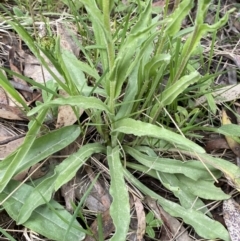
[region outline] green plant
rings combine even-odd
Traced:
[[[155,236],[155,232],[154,232],[153,228],[159,228],[162,224],[163,223],[162,220],[155,219],[154,217],[154,213],[151,211],[147,214],[146,219],[146,233],[147,233],[149,237],[154,238]]]
[[[220,238],[224,240],[230,240],[227,230],[220,224],[205,214],[207,210],[201,199],[222,200],[230,197],[213,185],[222,173],[239,189],[239,168],[221,159],[216,159],[205,153],[203,148],[184,136],[180,128],[188,128],[185,133],[189,134],[198,113],[197,109],[184,111],[184,106],[179,105],[179,100],[190,90],[196,90],[209,83],[201,82],[203,78],[208,79],[209,75],[201,76],[192,60],[202,37],[208,33],[215,32],[226,23],[229,13],[213,25],[204,24],[204,17],[210,4],[210,0],[198,1],[198,8],[194,26],[181,31],[181,22],[188,14],[193,6],[193,0],[183,0],[171,14],[160,20],[151,16],[151,1],[141,4],[136,1],[130,2],[134,14],[120,15],[119,24],[113,27],[110,15],[115,1],[80,0],[86,11],[86,20],[82,20],[85,31],[91,39],[83,46],[86,62],[80,61],[72,53],[61,49],[57,38],[54,57],[36,44],[29,34],[18,21],[8,21],[45,68],[51,73],[59,89],[64,89],[70,96],[64,99],[47,87],[25,78],[29,82],[51,93],[43,103],[30,110],[11,86],[5,76],[0,72],[1,85],[25,108],[28,116],[32,119],[23,146],[0,163],[0,202],[14,220],[52,239],[61,240],[61,238],[52,236],[47,227],[37,229],[33,220],[42,221],[47,219],[46,202],[57,208],[58,204],[52,200],[52,193],[74,177],[78,169],[96,152],[106,155],[111,180],[110,193],[113,198],[110,211],[115,228],[111,241],[125,241],[130,223],[130,211],[128,190],[126,186],[128,181],[144,194],[156,199],[159,204],[172,216],[182,218],[185,223],[191,225],[199,235],[206,239]],[[70,105],[77,112],[78,108],[83,108],[91,121],[90,125],[96,127],[99,143],[86,143],[76,152],[55,167],[51,175],[44,178],[35,188],[25,184],[19,187],[17,182],[11,180],[13,176],[70,144],[89,126],[85,122],[50,132],[37,138],[49,110],[55,106]],[[131,170],[142,172],[158,180],[179,199],[179,204],[165,199],[144,185],[132,174]],[[85,235],[83,229],[74,221],[74,226],[62,229],[64,234],[68,229],[72,236],[70,240],[82,240]],[[54,66],[64,78],[64,83],[51,71],[42,54],[49,58]],[[58,222],[70,223],[71,218],[64,212],[64,217],[54,223],[54,228],[58,228]],[[164,153],[180,153],[179,158],[164,157]],[[169,126],[171,117],[176,112],[176,126]],[[188,118],[191,126],[183,126],[183,118]],[[97,66],[100,62],[102,72],[99,74]],[[74,11],[75,19],[79,19],[78,12]],[[17,186],[19,190],[8,197]],[[39,216],[40,209],[46,216]],[[92,30],[87,29],[90,21]],[[162,153],[162,157],[157,156],[158,151]],[[184,36],[187,41],[181,41]]]

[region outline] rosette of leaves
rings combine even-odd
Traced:
[[[114,1],[106,0],[101,2],[93,0],[80,0],[86,11],[86,20],[81,25],[87,27],[91,21],[91,32],[86,31],[91,39],[84,42],[83,51],[87,61],[78,60],[73,54],[60,49],[58,41],[56,45],[56,59],[50,58],[57,70],[64,75],[65,82],[60,81],[53,72],[56,83],[70,95],[66,98],[62,98],[47,88],[43,88],[51,93],[46,101],[29,111],[28,115],[32,120],[23,145],[14,153],[1,162],[0,177],[0,196],[3,206],[17,222],[40,233],[44,230],[35,228],[33,220],[43,218],[38,215],[42,209],[53,205],[52,194],[74,177],[78,169],[96,152],[106,155],[111,180],[110,193],[113,199],[110,209],[110,213],[116,230],[110,240],[125,241],[129,229],[130,217],[129,195],[127,186],[129,182],[144,194],[153,198],[172,216],[181,218],[185,223],[191,225],[200,236],[206,239],[216,239],[231,240],[227,231],[220,223],[212,219],[207,209],[201,199],[222,200],[230,197],[214,186],[214,182],[224,173],[234,185],[239,187],[238,175],[240,174],[239,168],[220,158],[216,159],[205,153],[204,149],[182,134],[181,130],[168,125],[167,112],[173,111],[180,97],[190,91],[190,86],[199,86],[203,77],[190,63],[195,49],[206,34],[215,32],[227,22],[229,12],[212,26],[203,22],[211,1],[198,1],[197,15],[193,26],[181,31],[181,23],[193,8],[193,1],[183,0],[172,13],[161,18],[152,16],[151,0],[140,4],[131,3],[131,11],[123,14],[114,25],[112,19]],[[63,105],[71,105],[73,109],[80,108],[84,109],[90,120],[90,125],[97,129],[99,143],[84,143],[78,150],[55,167],[52,173],[30,190],[27,184],[23,185],[10,198],[6,199],[7,195],[16,187],[16,183],[11,180],[13,176],[63,148],[83,134],[83,129],[87,127],[85,122],[56,130],[37,138],[49,109]],[[141,172],[156,179],[179,199],[178,203],[167,200],[148,188],[133,175],[133,171]],[[44,67],[48,67],[31,37],[23,27],[14,21],[10,21],[11,26],[15,29]],[[75,238],[79,240],[84,238],[84,231],[75,223],[69,229]],[[179,158],[165,158],[164,153],[181,153]],[[0,73],[4,88],[10,88],[6,83],[6,78]],[[45,230],[44,235],[59,240],[51,236]],[[18,94],[14,92],[13,96],[18,99]],[[48,52],[43,52],[48,58]],[[100,62],[101,70],[97,67]],[[24,196],[21,200],[20,195]]]

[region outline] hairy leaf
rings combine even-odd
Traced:
[[[184,137],[166,129],[162,127],[159,127],[155,125],[134,120],[130,118],[126,118],[118,121],[115,124],[115,128],[112,132],[119,132],[127,134],[132,134],[138,136],[147,136],[165,140],[171,143],[172,145],[176,145],[186,150],[190,150],[195,151],[201,153],[205,153],[205,150],[196,144]]]
[[[179,180],[189,191],[191,193],[202,198],[210,200],[224,200],[230,198],[231,196],[224,193],[221,189],[216,187],[213,182],[215,181],[211,181],[201,180],[195,181],[186,177],[182,175],[177,175],[177,176]]]
[[[74,125],[72,126],[64,127],[58,130],[49,133],[43,136],[36,139],[33,143],[30,150],[25,153],[26,154],[22,160],[19,160],[16,166],[12,166],[13,159],[16,158],[16,153],[4,159],[0,164],[0,177],[5,181],[4,177],[6,176],[6,172],[11,168],[11,172],[10,179],[15,175],[37,163],[45,158],[67,146],[72,142],[79,136],[80,132],[80,128]],[[20,147],[20,149],[24,147]]]
[[[123,169],[121,161],[119,157],[120,153],[119,147],[118,146],[114,148],[107,147],[107,156],[110,173],[111,178],[110,193],[113,199],[112,203],[110,207],[110,214],[113,220],[114,225],[116,230],[110,241],[125,241],[128,232],[130,221],[130,210],[128,190],[126,184],[124,180]]]
[[[124,172],[126,178],[132,183],[140,190],[146,195],[150,196],[152,198],[156,199],[158,203],[162,206],[164,210],[174,217],[181,217],[184,221],[186,223],[192,226],[199,235],[204,238],[209,239],[213,239],[220,238],[226,241],[231,241],[227,230],[218,222],[213,220],[206,216],[202,213],[191,209],[186,209],[176,203],[169,201],[152,191],[144,185],[136,178],[130,174],[126,169]]]
[[[163,172],[168,173],[180,173],[196,181],[201,178],[207,178],[211,177],[210,175],[204,166],[203,166],[201,162],[197,161],[193,161],[181,162],[183,161],[167,158],[154,157],[150,157],[147,155],[143,154],[137,150],[133,148],[126,146],[124,150],[142,164],[152,169]]]
[[[49,108],[53,106],[65,105],[76,106],[80,107],[84,109],[88,109],[90,108],[102,110],[109,112],[108,108],[101,100],[94,97],[74,96],[70,96],[72,97],[60,98],[56,99],[42,104],[34,108],[30,111],[28,112],[28,116],[34,115],[36,113],[43,109]]]
[[[48,207],[47,205],[43,205],[34,210],[29,220],[22,225],[50,239],[58,241],[62,241],[65,234],[69,227],[69,224],[71,220],[71,214],[65,210],[63,206],[52,200],[52,201],[48,204],[52,206],[53,210]],[[12,193],[8,199],[3,203],[3,207],[5,208],[8,213],[10,217],[16,221],[22,206],[27,198],[31,193],[34,188],[30,186],[22,183],[19,188],[20,183],[16,181],[12,180],[7,187],[0,195],[1,200],[5,199],[10,193]],[[68,240],[78,241],[84,239],[85,235],[82,228],[76,220],[68,233]]]

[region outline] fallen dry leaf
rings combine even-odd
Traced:
[[[0,159],[4,159],[6,157],[14,151],[23,143],[24,139],[24,137],[17,139],[13,141],[11,141],[8,143],[4,145],[0,145]]]
[[[237,55],[230,52],[224,51],[219,51],[221,52],[217,52],[217,56],[218,55],[224,56],[232,60],[233,62],[234,60],[234,62],[239,69],[240,67],[240,55]]]
[[[25,65],[24,72],[24,76],[31,78],[37,82],[43,84],[48,81],[50,80],[54,80],[53,76],[52,76],[46,68],[42,67],[41,66],[39,61],[33,56],[29,55],[25,55],[24,64]],[[53,73],[61,80],[63,81],[64,80],[63,78],[58,72],[55,68],[47,59],[48,58],[44,58],[48,65],[48,66]]]
[[[231,85],[225,86],[216,90],[212,92],[212,94],[216,103],[218,104],[235,100],[239,98],[240,98],[240,86],[239,84],[237,85]],[[196,106],[198,106],[204,104],[207,100],[205,96],[202,96],[196,100],[195,105]]]
[[[142,203],[138,197],[134,196],[134,203],[137,216],[137,230],[136,234],[137,238],[137,241],[142,241],[144,235],[146,230],[146,220],[144,208]]]
[[[61,23],[62,22],[57,22],[57,35],[58,35],[60,39],[60,43],[61,49],[63,49],[67,50],[71,52],[76,56],[78,57],[80,49],[79,44],[77,44],[77,41],[81,41],[77,38],[77,31],[76,27],[67,22]]]
[[[15,120],[25,120],[27,119],[26,115],[22,112],[20,108],[12,106],[9,106],[4,104],[0,104],[0,117],[4,119]]]
[[[225,86],[217,90],[212,93],[216,103],[221,103],[235,100],[239,98],[240,96],[240,88],[239,84],[229,84],[231,85]],[[225,51],[221,51],[216,53],[218,55],[224,56],[230,59],[235,63],[238,68],[240,68],[240,55],[237,55],[230,52]],[[237,78],[236,77],[233,69],[228,69],[228,81],[231,83],[231,82],[235,82]],[[198,98],[195,103],[196,106],[200,105],[206,102],[206,98],[207,97],[203,96],[199,98]]]
[[[225,136],[225,138],[230,148],[234,153],[237,157],[240,157],[240,144],[237,142],[232,138],[228,136]],[[230,124],[232,123],[225,110],[223,108],[222,113],[222,125]]]
[[[46,175],[49,169],[49,163],[47,162],[43,162],[45,163],[38,163],[29,168],[30,169],[25,170],[13,177],[13,179],[18,181],[22,181],[26,179],[30,179],[34,180],[44,176],[45,175]]]
[[[73,212],[73,208],[72,204],[74,203],[75,199],[75,188],[76,190],[75,184],[75,180],[73,177],[73,179],[64,184],[61,188],[61,194],[64,199],[65,203],[65,206],[68,212],[69,211],[71,213]]]
[[[236,202],[231,198],[227,200],[224,200],[223,203],[223,216],[232,241],[239,241],[240,239],[240,207],[238,203]]]
[[[78,119],[82,114],[83,113],[83,109],[79,109],[78,107],[74,108],[77,110],[77,117],[73,110],[71,106],[67,105],[63,105],[58,108],[58,115],[57,119],[56,128],[60,128],[64,126],[66,126],[73,125]],[[59,93],[61,96],[65,97],[69,96],[64,90],[60,90]]]
[[[114,230],[115,228],[112,219],[110,215],[109,210],[103,212],[102,217],[102,226],[103,230],[102,230],[104,238],[104,239],[108,237]],[[98,225],[98,221],[96,218],[92,224],[91,224],[90,228],[92,232],[93,236],[85,236],[87,237],[83,240],[86,241],[94,241],[98,240],[98,232],[99,234]]]
[[[14,134],[13,133],[11,129],[12,128],[8,128],[10,127],[3,125],[5,124],[0,123],[0,137],[1,141],[3,141],[9,138],[13,137]]]
[[[6,94],[6,93],[2,87],[0,87],[0,103],[3,104],[8,105],[8,98]]]
[[[81,200],[83,196],[89,187],[90,183],[92,182],[95,177],[95,175],[91,169],[92,168],[84,166],[84,170],[81,168],[73,179],[64,185],[61,189],[62,196],[63,196],[65,201],[67,210],[72,213],[72,204],[76,198],[79,200]],[[97,213],[102,213],[109,209],[110,207],[111,202],[111,198],[109,192],[105,187],[104,182],[100,181],[102,180],[97,180],[85,201],[84,205],[90,210]]]
[[[88,209],[95,212],[104,212],[110,208],[111,201],[111,197],[109,193],[109,191],[105,184],[103,180],[98,179],[95,183],[89,195],[86,199],[85,205],[89,208]],[[95,174],[89,166],[85,166],[84,169],[86,172],[88,177],[86,181],[86,174],[85,177],[86,182],[87,180],[87,185],[83,186],[78,186],[75,193],[76,197],[80,200],[86,191],[89,186],[94,180],[96,176]],[[77,183],[83,182],[82,181],[82,177],[80,181],[78,175],[76,179]]]
[[[237,72],[235,68],[227,67],[228,79],[228,84],[231,85],[236,85],[237,83]]]
[[[102,216],[102,230],[104,238],[106,238],[113,232],[115,228],[111,217],[109,211],[110,206],[111,202],[111,197],[103,182],[99,180],[97,180],[94,185],[94,186],[90,192],[88,197],[86,198],[85,205],[89,210],[97,213]],[[82,198],[89,186],[93,181],[95,177],[95,174],[89,166],[85,166],[84,169],[87,172],[78,172],[75,179],[76,184],[75,193],[76,198],[80,200]],[[85,241],[93,241],[98,240],[98,232],[99,234],[98,225],[98,221],[96,218],[90,227],[93,234],[93,236],[86,236]]]
[[[165,5],[165,0],[157,0],[159,1],[154,1],[152,5],[154,7],[159,7],[163,8]]]
[[[224,149],[228,149],[230,148],[225,138],[224,138],[218,137],[220,138],[215,138],[211,140],[206,143],[205,148],[206,152],[208,152],[208,153],[215,150]]]

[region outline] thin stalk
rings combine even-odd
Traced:
[[[194,30],[192,38],[187,52],[186,56],[183,56],[182,59],[180,66],[180,67],[177,72],[173,81],[174,84],[181,76],[191,55],[192,51],[192,49],[195,39],[196,34],[197,36],[198,28],[199,27],[197,24]]]
[[[104,26],[107,31],[108,35],[106,39],[107,39],[107,45],[108,63],[110,73],[113,68],[115,56],[114,51],[114,45],[112,39],[111,29],[110,22],[110,0],[104,0],[102,3],[103,10]],[[109,107],[111,111],[112,114],[114,114],[115,110],[115,93],[116,83],[116,79],[112,80],[110,78],[110,92]]]
[[[217,35],[217,31],[215,31],[212,35],[212,41],[210,49],[209,58],[208,69],[207,71],[209,74],[210,70],[210,69],[212,62],[214,51],[215,39],[216,41]],[[215,21],[214,20],[215,24],[218,20],[219,22],[219,15],[221,3],[222,2],[218,1],[217,12],[216,10]]]

